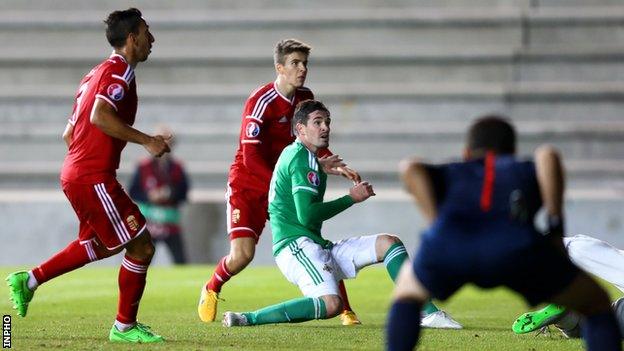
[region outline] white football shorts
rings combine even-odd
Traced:
[[[306,237],[301,237],[284,247],[275,258],[278,267],[288,280],[299,287],[305,297],[319,297],[325,295],[339,295],[338,283],[340,280],[354,278],[359,270],[372,264],[380,262],[377,258],[375,247],[376,240],[378,235],[370,235],[350,238],[339,241],[330,249],[324,249],[318,244]]]

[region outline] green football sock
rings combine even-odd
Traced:
[[[425,315],[426,315],[439,311],[439,308],[433,303],[431,299],[428,299],[426,303],[423,306],[421,310]]]
[[[256,325],[280,323],[297,323],[317,319],[323,319],[327,317],[325,302],[320,298],[297,298],[263,308],[254,312],[244,313],[251,325]]]
[[[392,245],[385,253],[383,261],[386,268],[392,280],[395,281],[404,262],[404,261],[408,259],[408,255],[406,250],[404,246],[401,242],[399,242]]]
[[[384,257],[384,263],[389,274],[393,281],[395,281],[404,262],[406,260],[409,258],[405,248],[403,244],[399,242],[392,245],[387,251]],[[429,314],[440,311],[430,298],[422,307],[422,312],[425,314]]]

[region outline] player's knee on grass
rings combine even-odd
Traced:
[[[375,248],[378,261],[382,261],[386,253],[391,246],[397,243],[401,243],[401,240],[396,235],[385,233],[378,235],[375,244]]]
[[[155,247],[151,239],[150,233],[146,230],[141,234],[137,237],[129,242],[125,247],[129,256],[144,262],[150,262],[155,252]]]
[[[339,295],[325,295],[320,297],[322,298],[325,304],[326,310],[326,318],[331,318],[336,316],[343,311],[343,304],[342,300]]]

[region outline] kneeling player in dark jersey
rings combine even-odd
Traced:
[[[507,286],[520,294],[532,305],[545,301],[561,304],[586,316],[583,334],[589,350],[621,350],[620,335],[607,295],[596,282],[570,262],[562,245],[563,221],[563,171],[558,152],[551,147],[540,147],[535,154],[535,162],[515,160],[515,130],[505,119],[495,116],[488,116],[478,120],[469,130],[464,162],[432,166],[412,160],[401,163],[401,174],[409,192],[413,195],[431,226],[423,236],[421,245],[413,262],[404,265],[399,275],[387,326],[387,350],[411,350],[417,343],[419,334],[420,306],[429,297],[445,300],[466,283],[473,283],[481,287]],[[543,235],[534,228],[534,216],[543,205],[549,220],[550,235]]]

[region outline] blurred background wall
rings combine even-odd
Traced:
[[[142,10],[156,39],[150,59],[136,68],[139,98],[138,128],[150,132],[158,122],[168,123],[177,134],[176,156],[185,162],[194,187],[183,211],[186,244],[192,263],[213,262],[227,252],[224,195],[227,172],[236,147],[243,101],[255,87],[275,79],[271,53],[277,40],[294,37],[312,45],[307,86],[332,109],[332,148],[376,186],[378,196],[327,222],[325,236],[333,238],[384,231],[398,233],[411,248],[416,247],[423,222],[398,182],[396,165],[401,158],[416,154],[435,162],[460,156],[464,130],[474,117],[489,112],[508,114],[520,132],[520,154],[528,156],[539,143],[552,143],[562,151],[568,173],[568,233],[594,235],[624,248],[624,0],[332,0],[304,1],[270,0],[85,1],[75,0],[3,0],[0,6],[0,265],[36,264],[61,248],[77,234],[77,219],[58,186],[58,175],[66,149],[60,137],[70,112],[78,82],[86,72],[110,53],[102,21],[110,11],[135,6]],[[125,185],[137,161],[148,154],[140,147],[130,144],[123,153],[119,177]],[[265,231],[254,263],[271,264],[269,231]],[[349,183],[333,177],[329,196],[343,194]],[[157,263],[171,262],[165,251],[158,249]]]

